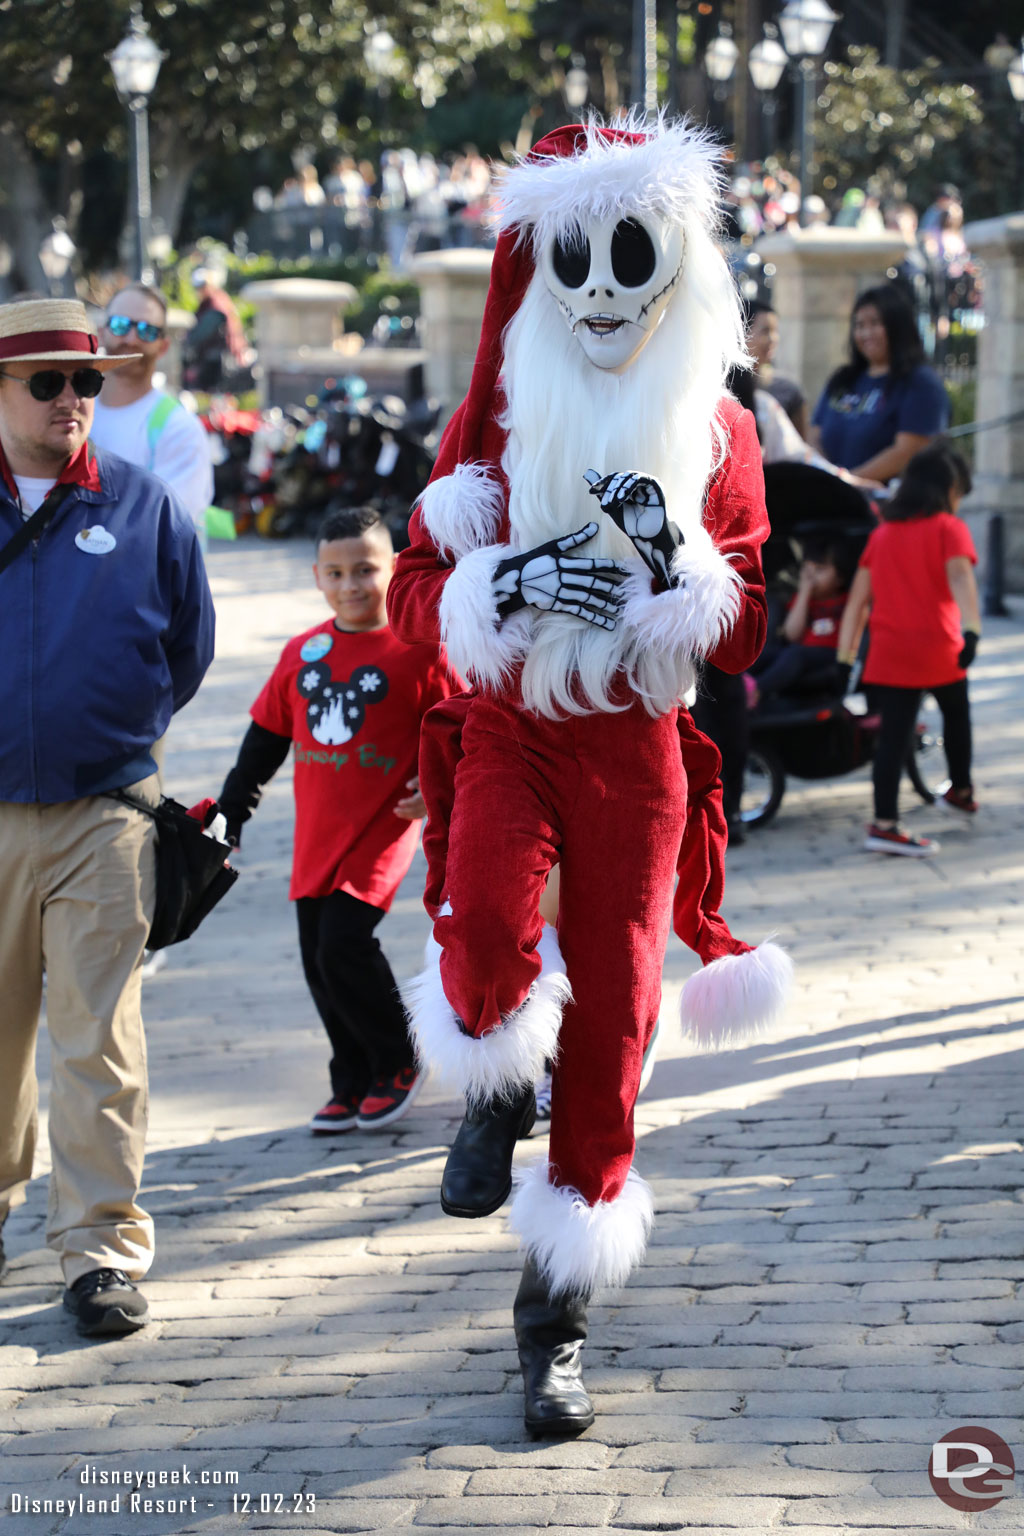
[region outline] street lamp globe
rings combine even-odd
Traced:
[[[579,112],[586,102],[589,92],[589,76],[581,61],[574,58],[572,67],[566,73],[564,85],[564,92],[567,105],[572,112]]]
[[[732,77],[740,50],[731,36],[723,32],[716,36],[709,45],[704,55],[704,65],[709,78],[716,83],[724,83]]]
[[[133,8],[128,33],[108,56],[118,96],[125,104],[140,98],[148,98],[154,90],[164,54],[148,35],[148,27],[137,8]]]
[[[39,251],[40,264],[47,279],[51,293],[55,296],[60,296],[64,280],[76,252],[76,246],[67,232],[62,220],[56,218],[52,231],[42,239]]]
[[[1007,79],[1011,93],[1015,101],[1024,106],[1024,51],[1020,54],[1015,56],[1007,71]]]
[[[388,73],[396,45],[394,39],[386,29],[380,29],[369,35],[364,46],[364,57],[371,72],[382,77]]]
[[[786,51],[791,58],[816,58],[825,53],[833,27],[840,17],[824,0],[788,0],[778,19]]]
[[[750,50],[748,64],[753,84],[759,92],[770,93],[777,87],[788,62],[788,55],[776,37],[766,36]]]

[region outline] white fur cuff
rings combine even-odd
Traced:
[[[423,492],[418,502],[422,523],[443,557],[456,561],[471,551],[493,543],[499,535],[504,508],[504,493],[501,485],[490,473],[486,465],[468,462],[457,464],[452,473],[431,482]]]
[[[506,546],[490,545],[473,551],[459,559],[444,585],[439,612],[441,638],[455,672],[482,685],[500,688],[526,655],[530,637],[530,623],[526,610],[520,610],[500,626],[492,582],[497,564],[513,552]]]
[[[649,1185],[631,1168],[625,1185],[617,1199],[590,1207],[575,1189],[551,1185],[546,1160],[513,1172],[517,1187],[509,1214],[509,1224],[556,1294],[570,1292],[587,1296],[599,1287],[621,1287],[642,1259],[653,1220],[653,1198]]]
[[[700,528],[686,534],[686,542],[678,547],[672,560],[672,573],[680,583],[669,592],[651,593],[648,582],[631,581],[622,617],[632,647],[640,654],[653,649],[689,656],[704,656],[713,651],[731,629],[739,613],[743,585],[741,577],[727,559],[718,552],[705,528]]]
[[[563,1007],[572,997],[554,929],[546,924],[537,950],[543,966],[522,1006],[479,1039],[465,1034],[442,988],[439,964],[442,949],[432,938],[428,943],[428,966],[404,989],[414,1040],[421,1062],[434,1073],[443,1086],[464,1094],[468,1099],[483,1103],[500,1096],[508,1097],[536,1079],[546,1059],[555,1057]]]
[[[794,968],[790,957],[781,947],[771,942],[766,942],[750,952],[722,957],[691,976],[684,985],[679,1007],[684,1033],[703,1050],[710,1051],[740,1044],[765,1033],[781,1012],[791,989]]]

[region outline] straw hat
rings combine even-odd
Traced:
[[[84,305],[77,300],[39,299],[0,305],[0,364],[15,361],[38,362],[78,362],[106,371],[143,356],[141,353],[112,355],[99,351],[98,337],[91,330]]]

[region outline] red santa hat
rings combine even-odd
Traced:
[[[501,382],[506,327],[518,312],[535,271],[535,251],[550,234],[580,228],[588,219],[643,217],[645,212],[698,223],[709,236],[717,229],[719,192],[718,149],[709,137],[688,125],[661,123],[653,133],[578,124],[559,128],[542,138],[523,161],[506,173],[500,192],[499,230],[477,352],[468,392],[444,433],[430,483],[419,504],[419,517],[440,551],[458,560],[507,538],[508,485],[501,465],[506,443]],[[770,942],[754,947],[734,937],[719,910],[724,891],[724,857],[727,841],[717,747],[698,731],[686,710],[679,713],[680,744],[688,781],[687,825],[679,856],[672,924],[679,938],[699,956],[704,968],[685,983],[680,1007],[684,1032],[704,1050],[735,1043],[764,1031],[781,1010],[791,985],[792,965],[785,951]],[[517,657],[518,636],[510,625],[506,656],[496,635],[491,673],[495,681]],[[435,882],[441,891],[445,829],[431,828],[441,853]]]

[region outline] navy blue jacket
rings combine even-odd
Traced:
[[[58,803],[129,785],[157,771],[150,749],[166,730],[171,716],[194,695],[213,657],[214,609],[192,520],[163,481],[112,454],[94,450],[102,490],[75,486],[41,536],[0,573],[0,801]],[[22,525],[20,510],[0,477],[0,546]]]

